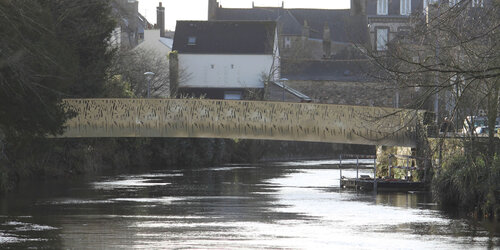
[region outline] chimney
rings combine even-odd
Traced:
[[[282,1],[282,5],[281,8],[284,8],[284,1]]]
[[[351,0],[350,12],[352,16],[361,15],[366,15],[366,0]]]
[[[166,8],[162,7],[162,2],[159,2],[159,6],[157,8],[157,25],[160,30],[160,37],[165,37],[165,9]]]
[[[304,24],[302,30],[302,38],[305,39],[310,37],[310,28],[308,24],[307,20],[304,20]]]
[[[221,7],[217,0],[209,0],[208,3],[208,21],[212,21],[217,20],[217,10]]]
[[[323,49],[324,55],[322,56],[326,59],[332,58],[331,57],[331,35],[329,26],[327,22],[325,22],[323,33]]]

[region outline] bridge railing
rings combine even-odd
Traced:
[[[356,177],[355,181],[356,183],[359,179],[359,174],[360,164],[359,160],[362,159],[373,159],[373,171],[374,186],[374,190],[376,190],[377,186],[377,179],[376,174],[377,172],[376,155],[369,155],[349,154],[340,154],[339,157],[339,168],[340,180],[345,179],[347,178],[342,175],[342,160],[345,159],[356,159]]]

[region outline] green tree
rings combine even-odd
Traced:
[[[76,66],[71,58],[64,56],[72,50],[58,38],[54,30],[54,23],[50,11],[44,6],[35,1],[24,1],[0,1],[0,99],[0,128],[6,136],[17,137],[43,136],[47,133],[55,134],[61,131],[66,116],[59,103],[61,96],[71,87],[65,82],[72,81]]]
[[[97,97],[106,95],[107,72],[114,52],[109,46],[109,38],[114,25],[108,0],[0,0],[0,189],[5,187],[6,173],[23,171],[27,172],[32,171],[42,158],[46,156],[52,142],[39,140],[49,134],[55,135],[62,132],[64,122],[70,115],[60,103],[62,98],[73,97]]]
[[[101,97],[106,95],[105,83],[108,79],[106,73],[112,62],[115,51],[109,47],[109,43],[112,32],[116,25],[116,23],[112,17],[111,6],[109,0],[55,0],[53,1],[39,1],[49,6],[55,25],[54,30],[58,39],[62,40],[71,50],[71,54],[65,55],[73,58],[77,65],[74,75],[74,82],[70,83],[72,86],[69,93],[72,97]]]

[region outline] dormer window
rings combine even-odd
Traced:
[[[388,0],[377,0],[377,15],[387,15],[388,13]]]
[[[410,15],[411,13],[411,0],[400,0],[400,14],[403,15]]]
[[[196,45],[196,38],[195,36],[192,36],[188,37],[188,45]]]

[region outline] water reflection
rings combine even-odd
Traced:
[[[451,218],[439,211],[427,193],[358,193],[339,189],[340,170],[331,167],[338,161],[310,161],[305,162],[279,163],[255,166],[231,166],[193,170],[156,172],[136,175],[123,175],[106,177],[80,185],[73,184],[73,188],[61,190],[59,186],[54,193],[40,196],[12,196],[4,198],[1,203],[0,232],[0,247],[25,248],[31,247],[42,248],[193,248],[214,249],[241,248],[249,249],[276,248],[309,249],[327,248],[370,249],[416,249],[437,248],[442,249],[495,247],[499,244],[498,231],[488,231],[479,225],[465,219]],[[342,170],[343,176],[356,176],[356,170]],[[360,170],[360,174],[372,174],[373,170]],[[355,164],[355,160],[348,161]]]

